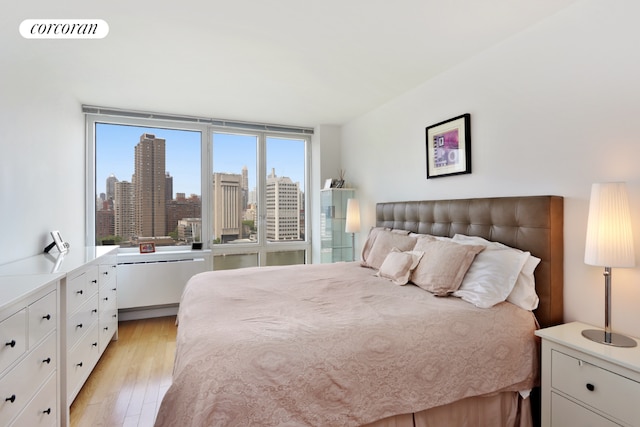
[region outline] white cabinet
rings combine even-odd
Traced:
[[[549,426],[640,426],[640,347],[630,348],[613,347],[591,341],[581,335],[581,331],[591,327],[578,322],[539,330],[535,333],[542,338],[542,426]]]
[[[35,275],[33,276],[14,276],[0,277],[0,426],[12,425],[19,426],[60,425],[59,398],[59,351],[58,330],[59,324],[58,295],[60,275]]]
[[[59,254],[42,254],[0,266],[0,338],[10,344],[0,348],[0,391],[5,394],[7,383],[16,389],[0,401],[0,427],[7,425],[4,420],[15,420],[16,425],[68,425],[69,408],[111,340],[117,337],[118,316],[117,293],[117,246],[101,247],[71,248],[68,252]],[[34,300],[26,283],[31,283],[34,289],[42,285],[46,277],[56,277],[55,293],[39,294]],[[48,356],[52,345],[55,350],[53,356]],[[51,388],[57,390],[52,401]],[[18,305],[15,301],[27,301]]]

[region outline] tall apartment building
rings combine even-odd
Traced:
[[[110,174],[108,178],[106,180],[106,191],[105,200],[110,201],[114,199],[115,197],[115,185],[118,181],[114,174]]]
[[[133,180],[135,196],[135,235],[139,237],[151,237],[164,236],[166,232],[166,182],[165,139],[157,138],[152,134],[145,133],[141,135],[139,143],[135,147],[134,173]]]
[[[136,235],[135,226],[135,193],[133,183],[126,181],[117,181],[114,186],[114,201],[113,199],[115,217],[114,221],[115,235],[120,237],[127,241]]]
[[[220,243],[225,243],[242,237],[243,204],[242,178],[241,174],[213,173],[213,226],[214,238],[219,240]]]
[[[301,238],[300,213],[300,194],[299,183],[295,183],[288,177],[277,177],[274,169],[267,178],[266,193],[266,234],[267,240],[298,240]]]

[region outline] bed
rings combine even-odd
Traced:
[[[359,426],[500,425],[527,426],[532,424],[530,390],[539,384],[538,343],[532,332],[538,327],[562,323],[563,251],[563,198],[556,196],[515,197],[378,203],[376,207],[376,222],[363,246],[363,262],[259,268],[201,273],[190,279],[183,294],[178,316],[178,333],[172,385],[164,396],[155,426],[263,426]],[[516,288],[504,300],[481,306],[496,296],[475,292],[466,284],[469,277],[487,277],[487,271],[475,268],[499,251],[519,266],[518,282],[530,260],[537,260],[531,274],[535,279],[536,309],[527,310],[511,300]],[[455,291],[442,285],[462,275],[457,270],[435,277],[429,263],[448,264],[460,259],[468,264]],[[380,252],[391,242],[395,249]],[[404,262],[411,265],[407,268],[396,268]]]

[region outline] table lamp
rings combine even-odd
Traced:
[[[635,267],[635,259],[631,222],[627,193],[625,183],[617,182],[615,183],[597,183],[592,185],[589,209],[584,262],[589,265],[604,267],[605,289],[605,330],[590,329],[582,331],[582,335],[593,341],[608,345],[619,347],[636,347],[636,341],[628,337],[611,331],[611,267]]]

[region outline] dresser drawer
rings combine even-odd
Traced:
[[[107,287],[100,288],[100,304],[99,308],[101,312],[108,310],[117,309],[117,291],[111,288]]]
[[[99,266],[99,280],[100,288],[114,283],[117,275],[117,266],[114,262],[114,264],[104,264]]]
[[[591,427],[619,427],[619,424],[616,424],[576,403],[555,393],[551,393],[551,405],[552,409],[551,416],[551,427],[566,427],[570,426]]]
[[[27,328],[26,309],[23,309],[0,321],[0,373],[24,354],[27,348]]]
[[[30,401],[22,412],[11,425],[17,427],[27,426],[32,427],[57,426],[58,412],[56,381],[56,374],[54,373],[49,378],[43,387],[39,390],[34,398]]]
[[[88,287],[88,277],[86,271],[72,277],[67,277],[66,288],[66,313],[72,313],[78,309],[88,298],[91,295]]]
[[[94,322],[87,334],[78,342],[76,346],[69,351],[67,359],[67,389],[68,403],[71,404],[84,382],[91,372],[99,358],[99,335],[98,322]]]
[[[78,341],[99,319],[99,310],[98,295],[96,294],[83,304],[67,321],[67,347],[70,348],[74,346]]]
[[[101,313],[100,320],[100,354],[102,354],[112,339],[117,330],[118,326],[117,309],[112,309]]]
[[[6,375],[0,379],[0,419],[5,420],[11,420],[23,409],[46,380],[56,370],[56,334],[53,333],[41,344],[32,351],[13,369]]]
[[[640,396],[640,383],[583,361],[556,350],[552,350],[551,365],[551,384],[552,388],[562,392],[612,417],[632,425],[637,425],[640,420],[640,404],[638,404],[638,396]]]
[[[55,291],[48,294],[30,305],[28,314],[29,322],[29,348],[31,348],[35,345],[50,332],[55,329],[57,322],[57,308],[56,293]]]
[[[87,283],[90,296],[98,292],[100,284],[99,281],[100,280],[99,275],[99,268],[97,265],[93,265],[86,270],[87,278]]]

